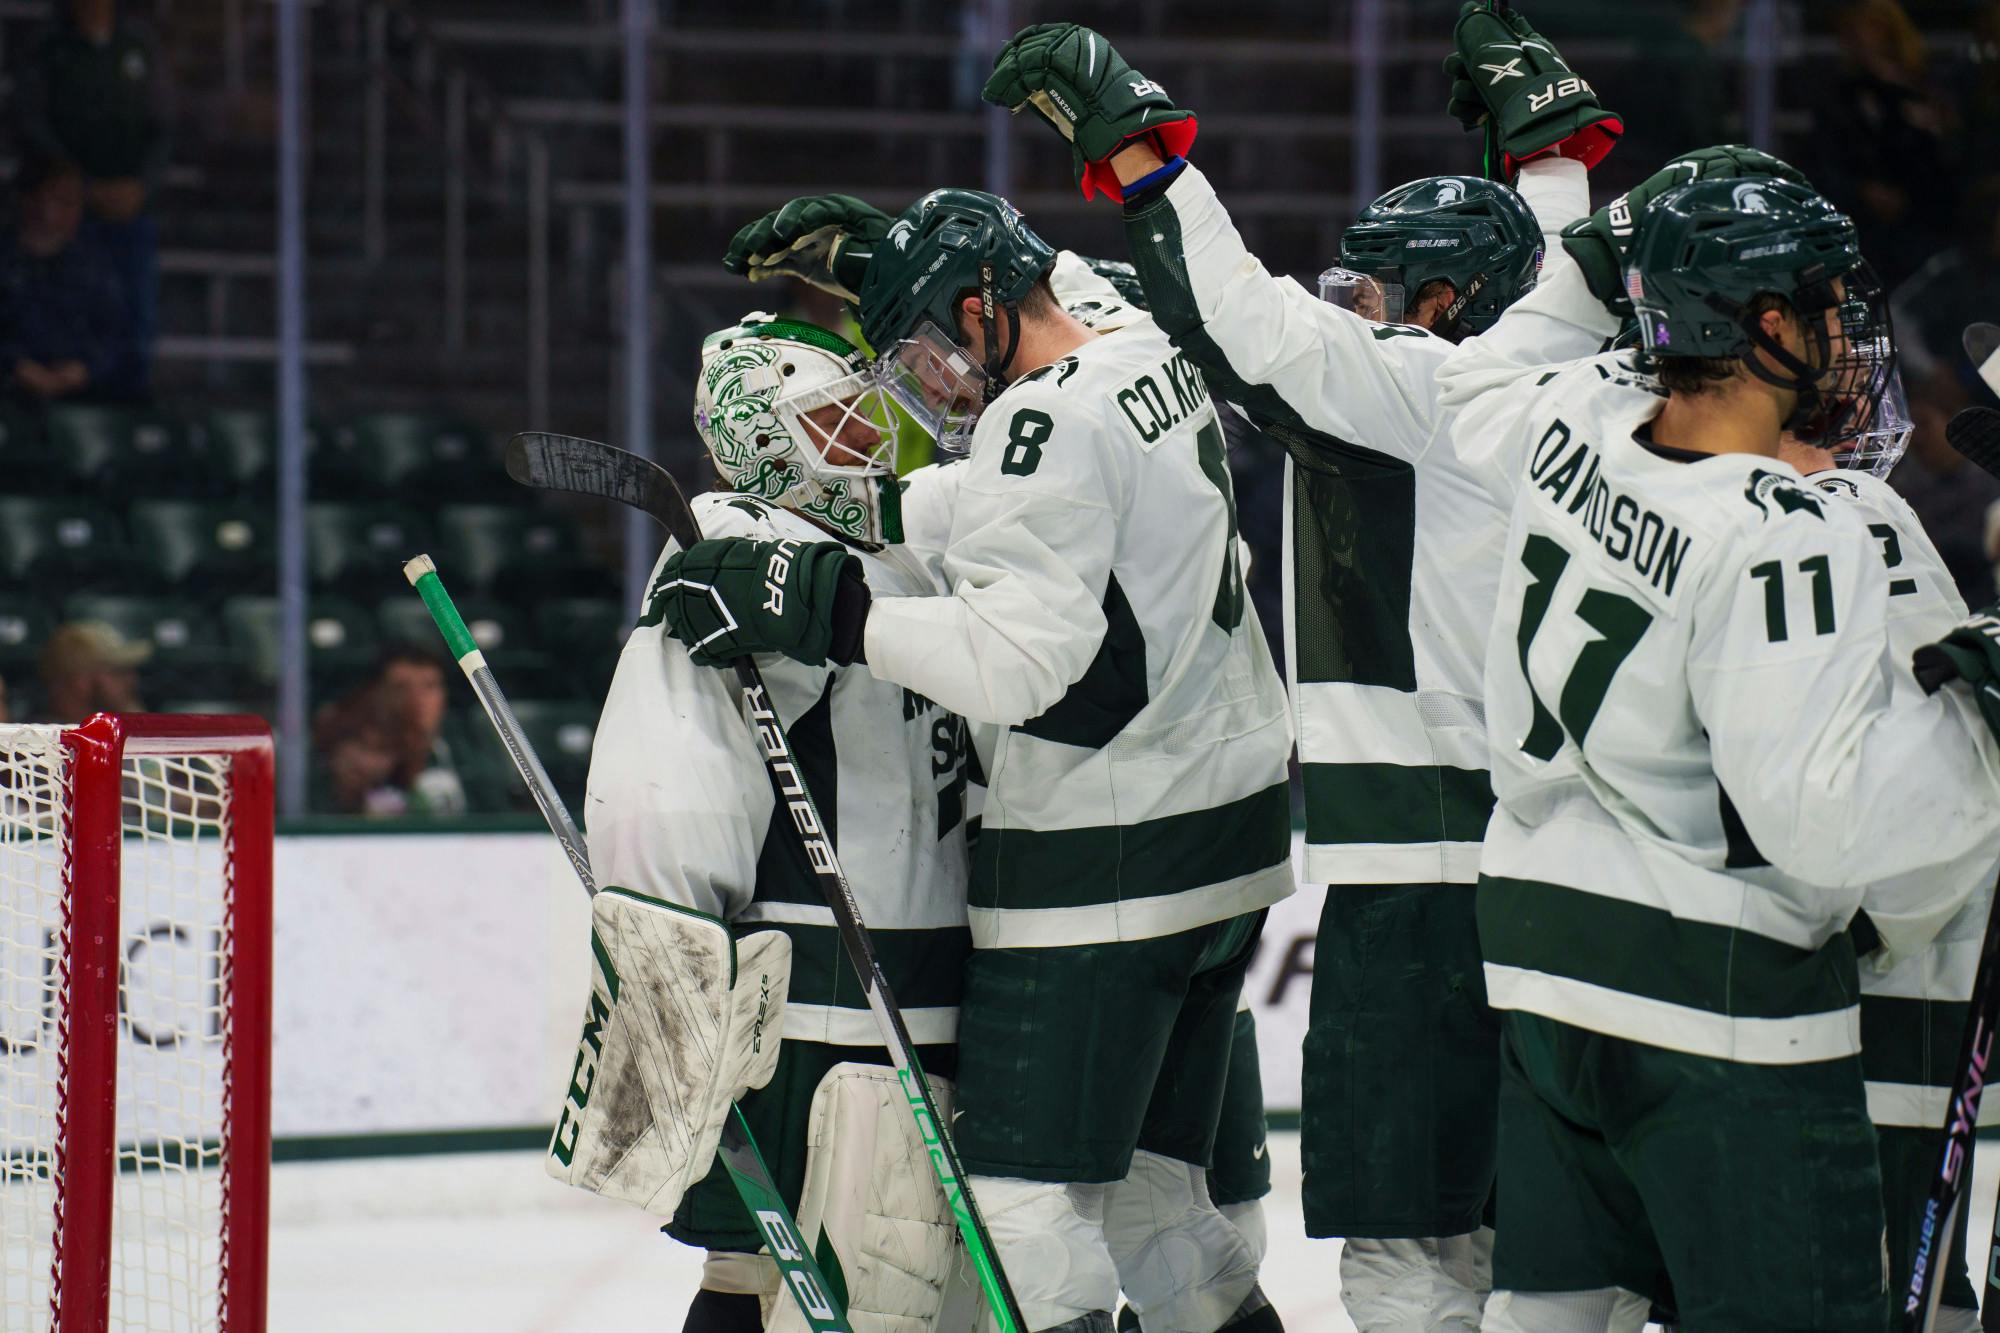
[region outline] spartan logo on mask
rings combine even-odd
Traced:
[[[1761,214],[1771,212],[1769,201],[1757,182],[1746,182],[1735,187],[1732,192],[1732,201],[1735,207],[1744,213]]]
[[[906,252],[915,229],[913,223],[908,220],[899,220],[891,228],[887,237],[899,252]]]
[[[768,395],[750,390],[745,377],[772,364],[781,355],[777,346],[745,341],[707,367],[705,380],[716,409],[706,423],[715,431],[713,450],[718,463],[728,471],[735,490],[773,500],[803,480],[803,470],[794,459],[778,457],[782,451],[773,447],[791,438],[774,412]]]

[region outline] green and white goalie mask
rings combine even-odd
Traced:
[[[875,363],[880,382],[889,397],[935,440],[939,450],[961,454],[969,448],[974,427],[987,399],[987,376],[970,352],[928,318],[920,323],[913,334],[886,351]]]
[[[1335,265],[1321,273],[1318,279],[1319,299],[1378,323],[1402,324],[1405,307],[1405,294],[1403,285]]]
[[[843,337],[819,327],[758,312],[704,339],[694,410],[695,426],[728,488],[789,508],[856,542],[878,545],[901,542],[900,485],[896,473],[896,424],[886,396],[862,353]]]

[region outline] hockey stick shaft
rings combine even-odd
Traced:
[[[1963,1208],[1980,1109],[1993,1051],[1996,1019],[2000,1019],[2000,885],[1996,885],[1988,916],[1944,1125],[1941,1153],[1919,1221],[1909,1289],[1904,1298],[1904,1327],[1911,1333],[1929,1333],[1945,1283],[1939,1269],[1952,1260],[1946,1253]],[[2000,1314],[1989,1298],[1989,1320]]]
[[[472,684],[482,706],[587,894],[594,898],[598,889],[583,839],[561,799],[427,555],[420,555],[405,563],[404,574],[423,599],[457,663]],[[808,1327],[821,1333],[850,1333],[840,1302],[818,1268],[767,1167],[739,1108],[732,1103],[719,1140],[718,1155],[763,1236]]]
[[[893,992],[883,974],[852,891],[757,667],[747,656],[731,663],[744,709],[778,803],[789,811],[794,835],[835,918],[838,933],[899,1078],[905,1096],[1000,1333],[1028,1332],[947,1128],[939,1112]],[[676,482],[658,465],[607,445],[563,436],[524,432],[508,443],[507,468],[514,479],[532,487],[602,496],[639,508],[655,518],[683,551],[702,539],[698,524]]]

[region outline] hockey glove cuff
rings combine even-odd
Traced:
[[[1915,650],[1912,663],[1916,678],[1927,692],[1934,693],[1950,680],[1961,680],[1971,687],[1973,698],[1989,728],[2000,738],[2000,603],[1996,603],[1968,617],[1941,640]]]
[[[866,616],[867,592],[859,561],[839,542],[760,541],[738,538],[701,541],[669,559],[656,586],[664,622],[671,635],[688,646],[691,658],[699,665],[720,666],[750,654],[778,653],[812,667],[853,660]],[[843,626],[840,605],[844,594],[847,604]]]
[[[985,100],[1017,112],[1030,105],[1071,143],[1075,176],[1087,200],[1101,192],[1121,202],[1125,194],[1108,160],[1128,141],[1148,134],[1163,161],[1186,155],[1198,131],[1194,115],[1175,106],[1162,86],[1131,68],[1099,33],[1072,23],[1035,25],[1021,30],[1001,50],[982,93]]]
[[[886,236],[893,222],[892,216],[853,196],[831,194],[798,198],[739,229],[722,258],[725,269],[756,281],[783,276],[794,277],[854,303],[874,245]]]
[[[1552,151],[1594,167],[1616,144],[1624,129],[1621,117],[1603,107],[1589,83],[1574,73],[1549,41],[1534,30],[1518,12],[1487,0],[1466,0],[1453,31],[1454,52],[1445,61],[1445,72],[1452,81],[1447,110],[1468,130],[1483,128],[1488,132],[1488,175],[1511,181],[1523,161]]]
[[[1744,145],[1724,145],[1692,151],[1677,158],[1636,187],[1563,230],[1563,245],[1582,271],[1590,290],[1618,319],[1630,318],[1633,312],[1626,286],[1625,266],[1639,225],[1653,200],[1672,188],[1698,180],[1755,176],[1775,177],[1802,184],[1806,183],[1802,173],[1780,159]]]

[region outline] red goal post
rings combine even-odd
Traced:
[[[0,1326],[64,1333],[120,1329],[262,1331],[265,1324],[270,1134],[271,900],[274,766],[268,725],[253,716],[100,714],[75,727],[0,725],[0,1249],[7,1257]]]

